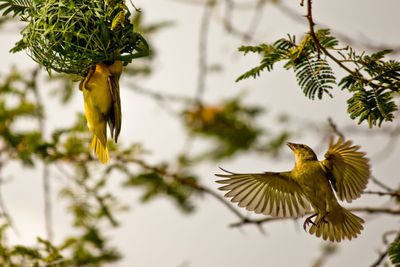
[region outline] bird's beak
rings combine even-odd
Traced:
[[[297,149],[297,144],[289,142],[288,141],[287,146],[293,151]]]

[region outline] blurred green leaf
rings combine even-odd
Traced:
[[[400,264],[400,240],[398,236],[390,245],[388,249],[388,254],[390,258],[392,265],[393,263],[396,267],[397,266]]]
[[[155,172],[144,172],[136,175],[132,175],[129,179],[125,184],[125,186],[136,187],[141,187],[145,190],[141,198],[141,201],[146,202],[160,196],[166,196],[172,199],[182,211],[186,213],[194,211],[194,205],[191,203],[190,198],[193,192],[193,188],[180,183],[177,181],[172,179],[168,179]],[[195,179],[192,177],[184,177],[187,179]]]
[[[219,105],[194,107],[185,111],[185,122],[187,129],[195,134],[210,138],[216,141],[218,145],[214,145],[215,148],[205,153],[206,157],[215,160],[231,156],[241,150],[246,151],[255,142],[261,130],[255,126],[255,119],[263,110],[258,107],[247,107],[241,104],[238,98],[223,102]]]

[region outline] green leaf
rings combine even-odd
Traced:
[[[194,209],[194,207],[190,200],[190,196],[192,195],[193,189],[175,180],[170,180],[166,179],[158,173],[154,172],[145,172],[130,176],[129,181],[124,184],[127,186],[133,186],[135,187],[140,186],[144,188],[144,193],[141,198],[141,202],[147,202],[157,197],[162,196],[166,196],[173,200],[181,210],[186,213],[192,212]],[[189,176],[185,176],[184,179],[194,180],[194,178]]]
[[[242,46],[238,48],[238,51],[243,52],[244,52],[244,56],[245,55],[250,52],[261,54],[264,50],[266,45],[264,44],[262,44],[258,46]]]
[[[328,49],[332,49],[336,47],[338,45],[338,41],[335,37],[331,36],[330,35],[330,30],[328,29],[323,29],[319,30],[315,33],[317,37],[317,38],[322,46]]]
[[[237,82],[251,77],[256,78],[259,76],[260,76],[260,74],[265,68],[270,69],[272,69],[272,66],[269,64],[265,64],[265,63],[251,69],[245,73],[239,76],[235,81]]]
[[[251,77],[255,78],[259,76],[261,72],[265,69],[267,69],[267,71],[271,71],[273,69],[273,65],[278,62],[289,57],[291,49],[295,47],[293,43],[288,40],[284,39],[280,39],[272,45],[261,44],[258,46],[243,46],[239,48],[239,51],[244,52],[244,54],[251,52],[260,54],[263,53],[263,58],[260,65],[251,69],[237,78],[235,82]]]
[[[230,99],[232,100],[222,102],[220,105],[211,105],[199,107],[195,107],[186,111],[185,122],[188,130],[193,133],[217,142],[212,148],[203,154],[200,158],[206,158],[216,160],[231,156],[240,151],[246,151],[255,143],[261,132],[255,123],[255,119],[260,115],[263,110],[259,107],[255,106],[246,106],[240,103],[239,99]]]
[[[372,60],[379,60],[383,59],[385,55],[390,54],[392,51],[392,49],[385,49],[380,51],[379,51],[375,53],[370,56]]]
[[[348,105],[348,111],[350,114],[351,119],[359,119],[358,123],[360,124],[365,120],[367,121],[370,127],[377,124],[377,122],[380,127],[383,121],[392,121],[394,116],[393,117],[393,112],[397,110],[397,107],[392,98],[391,92],[383,88],[377,89],[367,90],[363,88],[359,88],[357,92],[347,101]]]
[[[388,249],[388,254],[390,258],[392,264],[398,266],[399,263],[400,265],[400,242],[399,238],[396,238],[390,245]]]
[[[31,2],[30,0],[0,0],[0,3],[3,2],[5,3],[1,4],[0,5],[0,10],[4,10],[2,15],[5,16],[12,12],[14,13],[13,16],[14,17],[18,15],[24,15],[27,10],[30,6]]]
[[[316,93],[319,99],[321,99],[324,93],[332,97],[331,93],[328,91],[332,89],[332,85],[336,83],[335,77],[332,70],[326,61],[318,58],[310,58],[305,60],[301,63],[295,66],[295,70],[298,83],[307,97],[314,100]]]
[[[14,247],[14,251],[12,253],[17,255],[26,256],[32,258],[40,259],[41,257],[41,256],[38,250],[36,249],[24,246],[23,246],[18,245]]]

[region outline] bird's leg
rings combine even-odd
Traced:
[[[307,232],[307,230],[306,230],[308,225],[311,223],[311,224],[316,225],[313,221],[310,220],[319,214],[317,213],[316,213],[312,215],[308,217],[307,217],[303,225],[304,230]]]
[[[325,213],[315,224],[318,228],[319,227],[324,223],[328,223],[327,219],[326,221],[325,218],[329,212]]]

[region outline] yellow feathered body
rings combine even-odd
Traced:
[[[310,233],[327,240],[339,242],[345,238],[350,239],[357,237],[363,228],[362,224],[364,220],[353,214],[339,204],[336,197],[322,164],[316,160],[310,160],[306,161],[303,161],[294,167],[294,168],[291,172],[293,179],[298,182],[307,198],[317,215],[315,220],[311,227],[309,231]]]
[[[121,111],[119,91],[119,80],[123,67],[123,63],[120,61],[115,61],[113,64],[109,65],[105,63],[98,64],[91,69],[85,78],[80,84],[79,88],[83,92],[85,112],[88,126],[93,135],[90,148],[103,164],[107,164],[110,160],[109,153],[107,146],[107,124],[109,125],[111,136],[117,141],[121,126]]]

